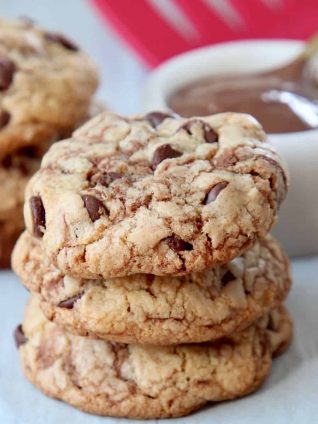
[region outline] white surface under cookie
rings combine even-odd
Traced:
[[[209,424],[213,421],[219,424],[255,424],[267,424],[271,422],[278,424],[290,423],[294,424],[312,422],[312,417],[318,413],[317,399],[318,383],[314,376],[318,373],[318,336],[316,325],[318,318],[317,306],[318,290],[318,257],[293,261],[294,286],[287,304],[295,322],[295,339],[289,351],[274,363],[271,375],[261,390],[256,394],[234,402],[212,406],[183,419],[169,420],[169,423],[196,424]],[[57,401],[48,399],[26,382],[20,369],[18,353],[14,345],[12,334],[15,327],[22,319],[24,306],[28,294],[21,286],[16,277],[10,272],[2,272],[0,276],[0,319],[3,324],[0,339],[0,422],[8,424],[54,424],[58,422],[66,422],[71,419],[74,424],[119,424],[127,421],[108,418],[103,418],[87,415]],[[133,423],[138,421],[128,421]]]

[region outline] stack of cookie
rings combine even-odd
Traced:
[[[147,115],[127,118],[105,112],[75,131],[71,139],[53,145],[26,189],[25,215],[27,230],[19,239],[13,254],[14,269],[32,294],[23,325],[18,327],[15,334],[23,369],[28,379],[48,395],[65,401],[88,412],[104,415],[149,418],[182,416],[210,402],[236,398],[256,390],[268,375],[273,357],[287,347],[292,335],[292,324],[283,303],[291,284],[288,260],[278,243],[267,234],[276,219],[279,206],[286,193],[286,174],[278,156],[265,141],[265,135],[257,122],[250,116],[230,113],[201,118],[183,119],[155,111]]]
[[[52,142],[70,135],[77,126],[87,118],[92,96],[97,86],[97,73],[95,67],[83,53],[70,41],[60,34],[49,32],[39,28],[29,21],[8,22],[0,19],[0,190],[0,267],[9,267],[12,247],[24,226],[22,210],[25,186],[30,177],[40,167],[40,159]]]

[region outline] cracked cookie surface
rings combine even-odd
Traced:
[[[288,260],[278,243],[271,236],[259,241],[242,256],[223,266],[197,273],[176,277],[161,277],[145,274],[105,280],[85,280],[65,275],[50,263],[43,253],[40,240],[25,232],[18,241],[13,256],[13,267],[27,289],[40,294],[41,307],[48,318],[72,333],[126,343],[132,343],[164,345],[210,341],[248,326],[258,318],[282,302],[289,290],[291,282]]]
[[[201,407],[208,402],[217,402],[243,396],[257,389],[269,373],[272,355],[282,346],[287,346],[292,334],[292,325],[286,310],[282,307],[261,319],[256,324],[241,332],[212,343],[163,347],[118,344],[71,335],[45,319],[38,306],[37,301],[34,297],[27,309],[26,316],[22,327],[17,328],[15,335],[20,354],[23,370],[29,380],[49,396],[63,400],[87,412],[103,415],[137,418],[154,418],[182,416]]]
[[[79,123],[85,118],[92,96],[96,89],[98,81],[97,72],[94,64],[90,60],[76,45],[61,34],[42,29],[30,22],[20,21],[10,22],[0,19],[0,159],[19,148],[65,137]]]
[[[125,118],[112,113],[103,113],[75,132],[73,138],[54,145],[44,157],[40,171],[34,176],[26,191],[25,217],[28,231],[42,237],[45,251],[55,265],[68,274],[84,278],[117,277],[141,273],[160,275],[180,275],[216,266],[229,261],[243,252],[257,239],[265,236],[275,221],[279,206],[286,193],[286,175],[277,153],[264,141],[265,135],[257,122],[248,115],[230,113],[201,118],[183,119],[156,112],[145,116]]]

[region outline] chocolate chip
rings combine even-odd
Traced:
[[[166,159],[180,157],[183,153],[174,149],[168,144],[166,144],[159,146],[155,151],[152,160],[152,168],[155,169],[160,163]]]
[[[78,51],[79,49],[77,45],[73,42],[67,38],[63,35],[58,33],[46,33],[46,38],[50,41],[57,43],[61,45],[68,50],[73,51]]]
[[[204,124],[203,130],[204,132],[204,138],[207,143],[213,143],[218,141],[218,135],[209,124],[205,123]]]
[[[13,77],[15,70],[15,66],[13,62],[9,59],[5,57],[0,57],[0,90],[6,90],[10,85],[13,79]]]
[[[11,117],[9,113],[7,111],[3,110],[0,113],[0,129],[1,129],[6,126],[9,122]]]
[[[227,347],[231,346],[232,347],[236,346],[236,345],[233,339],[229,336],[225,336],[221,338],[213,341],[209,343],[212,348],[215,349],[219,350],[225,347],[225,346]]]
[[[91,195],[83,195],[82,198],[83,201],[91,220],[94,222],[100,218],[100,217],[106,213],[106,209],[102,202],[98,199],[95,197]]]
[[[229,270],[223,275],[222,279],[221,277],[221,282],[223,286],[227,285],[229,282],[235,280],[236,278],[233,273]]]
[[[32,196],[30,199],[30,203],[31,213],[33,221],[33,227],[34,235],[38,237],[42,237],[44,233],[43,229],[45,229],[46,225],[46,216],[45,211],[41,197],[37,196]]]
[[[104,173],[100,175],[97,179],[97,183],[107,187],[108,186],[114,181],[123,177],[123,174],[115,172],[107,172],[109,173]]]
[[[153,128],[155,128],[161,124],[165,119],[169,118],[173,118],[173,116],[169,114],[157,111],[149,113],[146,116],[145,114],[145,119],[151,124]]]
[[[13,165],[12,156],[9,155],[7,156],[2,160],[1,164],[5,169],[9,169]]]
[[[193,250],[193,248],[192,244],[181,239],[176,236],[170,236],[165,239],[168,245],[172,250],[176,252],[183,251],[189,251]]]
[[[22,345],[26,343],[28,339],[26,337],[23,331],[22,326],[21,324],[17,326],[14,332],[14,338],[17,349],[18,348]]]
[[[191,120],[193,121],[188,121],[184,123],[184,124],[180,126],[179,130],[182,129],[186,131],[189,135],[192,135],[192,128],[193,124],[195,121]]]
[[[229,183],[225,181],[223,182],[218,183],[212,187],[208,193],[207,193],[203,202],[204,204],[208,204],[214,201],[215,201],[219,194],[228,184]]]
[[[192,128],[195,124],[201,124],[203,127],[203,135],[206,143],[213,143],[218,141],[218,135],[209,124],[201,120],[197,119],[193,119],[184,123],[180,128],[181,129],[185,130],[189,135],[193,135]]]
[[[268,330],[273,331],[277,331],[277,325],[276,325],[274,320],[271,314],[269,314],[269,319],[268,324],[267,326]]]
[[[15,151],[16,154],[21,155],[26,157],[31,158],[37,157],[37,147],[35,146],[25,146],[27,147],[23,147]]]
[[[79,294],[73,296],[65,300],[61,301],[58,305],[59,307],[68,309],[72,309],[76,301],[80,299],[82,297],[83,293],[79,293]]]

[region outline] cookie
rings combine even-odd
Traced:
[[[266,316],[262,318],[267,323],[262,325],[267,325],[267,335],[273,358],[277,357],[284,353],[288,348],[292,340],[293,336],[293,323],[291,318],[288,312],[284,306],[277,307],[279,308],[274,309]]]
[[[6,156],[0,163],[0,221],[9,220],[13,220],[13,214],[19,209],[21,217],[23,217],[23,213],[24,193],[26,185],[32,176],[40,166],[40,158],[34,157],[34,153],[31,148],[24,149],[14,154]]]
[[[223,266],[197,273],[176,277],[160,277],[147,274],[104,280],[85,280],[64,275],[45,257],[39,240],[25,232],[18,241],[13,256],[13,268],[21,278],[26,288],[32,292],[40,293],[41,307],[48,318],[72,333],[119,342],[164,345],[210,341],[248,326],[254,321],[282,302],[289,290],[291,282],[288,260],[277,242],[269,236],[265,239],[258,242],[242,256]]]
[[[22,213],[21,209],[12,213],[11,220],[0,220],[0,269],[5,269],[10,268],[11,260],[11,254],[15,244],[17,240],[24,228],[24,222]]]
[[[19,148],[65,137],[86,116],[93,93],[96,89],[98,82],[97,72],[95,66],[85,54],[71,41],[62,35],[42,29],[32,23],[23,21],[10,22],[0,19],[0,159]]]
[[[1,201],[0,208],[0,268],[10,268],[11,254],[16,241],[24,228],[23,208],[25,187],[32,175],[39,169],[42,156],[43,156],[55,140],[50,138],[45,140],[43,139],[40,144],[24,147],[16,150],[12,153],[5,156],[0,163],[0,197]],[[102,103],[92,101],[85,117],[85,122],[95,116],[106,108]]]
[[[248,115],[228,113],[202,118],[184,119],[155,113],[140,117],[125,118],[107,111],[90,121],[74,133],[73,138],[54,145],[45,156],[40,170],[31,181],[26,192],[25,217],[28,231],[42,238],[46,253],[54,264],[67,274],[84,278],[109,278],[141,273],[160,275],[180,275],[199,271],[225,263],[242,253],[258,239],[264,237],[275,222],[279,206],[286,193],[286,174],[275,151],[264,141],[265,135],[257,122]]]
[[[244,331],[212,343],[163,347],[117,344],[68,334],[53,323],[46,320],[39,309],[35,298],[28,307],[23,326],[18,327],[15,334],[16,343],[19,349],[23,370],[27,378],[47,395],[62,400],[87,412],[102,415],[136,418],[150,418],[175,417],[187,414],[203,406],[208,402],[217,402],[243,396],[257,389],[270,371],[272,350],[269,333],[277,332],[282,342],[289,341],[291,336],[291,322],[286,311],[282,307],[277,312],[278,318],[277,327],[272,330],[270,317],[266,317]]]
[[[25,186],[33,174],[40,167],[40,159],[28,155],[25,150],[24,152],[21,151],[13,155],[8,155],[5,159],[0,162],[0,250],[0,268],[8,268],[10,265],[10,259],[12,250],[17,239],[23,230],[24,226],[23,212],[24,194]]]

